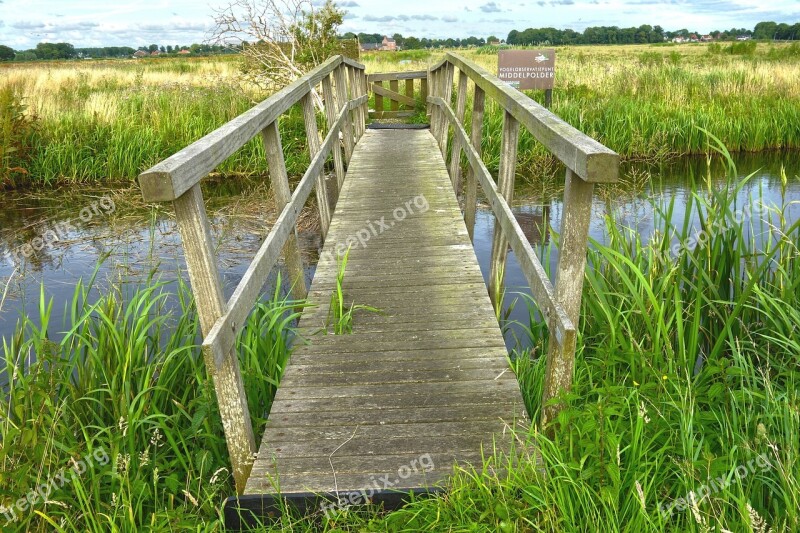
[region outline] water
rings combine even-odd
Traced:
[[[63,330],[64,305],[71,299],[77,279],[89,279],[97,271],[97,293],[112,283],[133,288],[153,274],[159,279],[172,284],[179,277],[187,278],[183,253],[170,204],[163,204],[153,211],[142,204],[137,190],[109,191],[70,188],[28,195],[4,193],[0,200],[0,300],[6,292],[0,312],[0,337],[11,334],[21,314],[38,317],[39,289],[43,285],[46,296],[55,301],[51,322],[57,330]],[[656,166],[632,163],[621,170],[627,184],[612,190],[598,189],[594,199],[590,237],[600,242],[605,242],[604,217],[611,212],[619,222],[648,238],[653,232],[655,216],[651,191],[658,191],[656,204],[663,205],[676,198],[675,223],[683,222],[685,200],[694,192],[706,188],[706,158],[695,156]],[[205,184],[204,191],[218,249],[220,270],[227,296],[232,293],[275,218],[264,184],[225,182]],[[794,222],[800,215],[800,153],[770,153],[755,155],[740,155],[735,158],[739,176],[754,175],[738,195],[742,207],[756,197],[768,205],[786,206],[787,219]],[[550,242],[551,231],[560,232],[562,206],[559,192],[539,192],[519,186],[513,209],[535,250]],[[485,278],[488,282],[494,218],[485,205],[478,209],[474,245]],[[322,243],[311,210],[302,219],[299,235],[310,282]],[[512,251],[506,269],[507,307],[522,293],[530,293]],[[528,323],[528,310],[521,300],[510,312],[510,319],[524,325]],[[523,326],[511,326],[506,336],[510,347],[517,339],[525,339]],[[726,173],[721,163],[715,162],[710,169],[718,187]],[[555,272],[557,251],[542,260]],[[785,192],[781,190],[781,165],[789,179]],[[275,285],[277,268],[265,286],[268,293]]]

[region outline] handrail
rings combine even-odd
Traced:
[[[322,144],[320,151],[314,158],[294,192],[291,201],[285,206],[227,304],[228,311],[218,319],[203,341],[203,350],[216,361],[221,361],[234,346],[236,337],[246,319],[259,297],[264,281],[280,257],[281,252],[314,185],[316,178],[339,137],[339,133],[349,112],[366,101],[366,95],[349,102],[340,112]]]
[[[618,177],[619,155],[564,121],[519,91],[511,87],[481,67],[456,54],[448,53],[444,61],[452,64],[465,74],[489,96],[523,125],[551,152],[566,166],[587,182],[616,182]]]
[[[333,56],[310,72],[234,119],[139,175],[139,181],[145,201],[156,202],[175,200],[197,183],[221,163],[294,105],[340,65],[344,64],[364,71],[365,66],[342,56]]]
[[[507,251],[510,245],[528,282],[534,299],[551,334],[548,348],[541,421],[543,426],[556,417],[562,405],[552,401],[571,388],[579,317],[586,262],[586,253],[594,183],[613,182],[618,178],[619,156],[614,152],[570,125],[520,92],[512,88],[482,68],[457,54],[448,53],[429,70],[432,89],[427,101],[430,105],[431,129],[443,155],[447,156],[450,127],[452,126],[452,153],[448,170],[457,195],[461,190],[460,167],[462,151],[468,160],[464,216],[471,237],[474,233],[477,182],[481,184],[496,219],[491,262],[490,295],[496,308],[501,304],[496,296],[502,288]],[[524,127],[567,167],[562,217],[559,261],[554,285],[550,280],[515,218],[509,205],[513,196],[520,124]],[[487,95],[498,103],[504,115],[499,175],[496,184],[481,158],[481,144],[485,99]],[[474,84],[472,127],[469,137],[462,123],[465,117],[468,79]],[[459,70],[456,111],[450,106],[455,68]]]
[[[203,353],[208,371],[213,381],[237,490],[241,494],[249,475],[256,449],[247,400],[234,344],[237,335],[257,301],[263,285],[282,252],[291,278],[293,294],[298,298],[306,297],[305,274],[297,241],[296,221],[312,190],[316,189],[323,239],[330,223],[330,209],[323,169],[326,160],[333,153],[337,178],[334,184],[338,191],[344,180],[344,163],[349,161],[353,147],[364,132],[368,97],[364,65],[340,56],[335,56],[248,111],[141,174],[139,180],[144,199],[149,202],[172,201],[185,252],[187,267],[203,334]],[[280,214],[229,301],[225,301],[200,183],[202,177],[261,132],[270,174],[270,183]],[[302,106],[308,147],[311,163],[293,193],[290,189],[277,119],[298,102]],[[321,144],[312,94],[321,83],[325,103],[328,130]]]

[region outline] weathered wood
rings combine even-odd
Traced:
[[[207,334],[203,343],[203,350],[207,357],[212,357],[214,361],[221,361],[227,352],[233,348],[237,335],[260,295],[263,286],[296,222],[299,215],[335,142],[338,142],[338,133],[344,122],[348,111],[346,107],[341,110],[333,128],[329,132],[320,149],[293,193],[291,202],[285,206],[230,299],[227,312],[215,322],[214,326]]]
[[[392,96],[390,100],[390,111],[399,111],[399,101],[397,98],[403,96],[398,92],[399,84],[398,80],[394,79],[389,82],[391,92],[397,96]]]
[[[334,94],[330,76],[323,78],[322,83],[323,96],[325,103],[326,118],[328,123],[329,131],[332,127],[336,120],[336,117],[339,111]],[[337,194],[335,195],[337,198],[344,182],[345,176],[344,163],[341,143],[337,142],[333,146],[334,164],[337,181]]]
[[[377,85],[373,85],[373,92],[377,95],[390,99],[391,103],[391,109],[394,113],[398,111],[397,103],[399,102],[412,107],[415,106],[416,102],[413,97],[410,97],[397,92],[397,82],[391,82],[395,84],[390,90]]]
[[[443,69],[440,80],[439,94],[444,101],[450,103],[452,96],[452,90],[454,70],[453,66],[448,63]],[[445,157],[447,153],[448,137],[449,130],[447,117],[444,113],[440,113],[438,119],[437,130],[436,128],[437,140],[441,154]]]
[[[422,103],[427,107],[428,85],[428,80],[427,76],[420,79],[420,94]],[[430,110],[428,108],[426,113],[430,114]]]
[[[383,96],[378,92],[379,88],[383,87],[382,81],[376,81],[371,85],[373,94],[375,95],[375,112],[384,112],[385,108],[383,100]]]
[[[585,276],[586,256],[594,185],[581,180],[567,169],[562,215],[559,260],[556,275],[555,295],[557,300],[573,323],[577,324],[579,320],[583,285]],[[548,350],[541,421],[543,425],[555,418],[561,406],[550,402],[561,394],[571,390],[574,366],[574,347],[561,346],[557,343],[550,343]]]
[[[277,122],[273,122],[262,131],[262,135],[270,177],[270,185],[275,201],[276,207],[280,212],[291,200],[291,193],[281,140]],[[292,296],[297,300],[305,299],[307,292],[303,263],[297,238],[296,226],[288,237],[283,249],[283,256],[290,279]]]
[[[445,105],[441,98],[430,97],[429,101],[437,107],[443,110],[454,127],[456,135],[461,137],[462,145],[466,147],[465,153],[480,183],[495,216],[509,242],[521,269],[529,285],[534,299],[545,320],[550,326],[551,335],[561,342],[569,344],[571,338],[574,344],[575,327],[563,308],[556,300],[553,286],[538,258],[507,203],[498,192],[496,184],[475,148],[468,142],[467,135],[462,126],[458,124],[451,108]]]
[[[205,335],[211,330],[215,322],[225,313],[226,307],[207,216],[199,183],[195,185],[174,201],[177,223],[184,247],[187,267],[202,331]],[[236,353],[229,349],[216,358],[205,354],[206,367],[213,381],[236,486],[239,493],[243,491],[251,469],[256,446],[241,374]]]
[[[365,123],[361,115],[361,106],[353,107],[353,111],[352,115],[354,123],[354,142],[358,142],[363,134]],[[356,78],[356,71],[352,68],[347,68],[348,80],[350,89],[351,99],[354,99],[360,96]]]
[[[380,119],[406,118],[407,118],[415,115],[414,111],[399,111],[395,112],[391,111],[384,111],[380,112],[372,111],[369,113],[371,118]]]
[[[338,101],[345,103],[343,106],[347,111],[346,115],[347,119],[343,122],[342,132],[344,140],[345,159],[348,164],[352,156],[354,145],[353,121],[352,112],[346,104],[348,99],[347,77],[343,67],[341,66],[334,70],[334,75],[335,85]]]
[[[459,196],[461,192],[461,171],[460,167],[462,151],[459,140],[454,138],[449,168],[451,178],[456,195]],[[466,105],[467,83],[467,78],[463,73],[459,73],[456,110],[456,117],[459,123],[463,124],[465,115]]]
[[[414,79],[407,79],[405,82],[405,96],[410,99],[414,102],[409,104],[409,108],[413,110],[417,106],[417,102],[414,98]]]
[[[249,495],[276,491],[269,479],[278,472],[282,496],[328,490],[332,481],[331,460],[337,473],[337,490],[357,489],[357,476],[390,467],[395,471],[405,463],[393,463],[427,454],[447,463],[424,480],[413,480],[413,486],[426,486],[440,480],[450,469],[453,460],[478,461],[481,446],[490,446],[494,436],[500,449],[508,451],[511,441],[503,431],[525,416],[517,380],[508,366],[508,354],[451,187],[445,162],[432,135],[426,130],[367,130],[353,153],[348,174],[308,297],[315,307],[304,310],[299,330],[311,334],[326,326],[331,292],[336,284],[337,257],[352,235],[360,234],[365,244],[351,247],[344,283],[344,297],[359,304],[376,305],[386,313],[357,312],[352,335],[311,335],[298,341],[275,399],[257,461],[247,488]],[[382,220],[383,232],[370,227],[371,222]]]
[[[369,84],[375,81],[406,80],[410,80],[424,78],[427,76],[427,71],[423,70],[418,71],[411,71],[393,72],[369,74],[367,76]]]
[[[499,170],[497,184],[498,193],[503,197],[507,205],[512,204],[514,188],[520,124],[510,113],[504,112],[501,148]],[[489,282],[489,294],[496,309],[501,303],[497,296],[504,290],[504,278],[508,247],[508,242],[503,233],[502,227],[496,223],[494,230],[491,260],[491,272]]]
[[[619,156],[595,140],[571,126],[519,91],[512,88],[481,67],[457,54],[448,52],[444,61],[457,67],[467,75],[504,109],[523,125],[541,143],[563,163],[584,180],[592,182],[614,182],[618,179]]]
[[[310,92],[301,99],[301,105],[304,117],[304,122],[310,161],[314,159],[320,151],[320,140],[316,120],[316,112],[311,94]],[[331,217],[326,185],[325,180],[324,169],[321,169],[316,178],[316,192],[317,206],[320,218],[320,225],[323,241],[326,237]]]
[[[359,95],[364,98],[364,102],[361,107],[362,109],[362,119],[365,125],[369,116],[369,108],[368,104],[369,94],[369,86],[368,86],[366,74],[364,70],[357,70],[360,89]],[[363,137],[363,131],[362,134]]]
[[[485,93],[479,86],[475,85],[474,87],[472,117],[472,121],[470,133],[470,138],[473,148],[477,151],[479,158],[481,155],[482,137],[485,103]],[[465,198],[464,207],[464,217],[466,226],[470,236],[470,240],[474,242],[474,232],[477,204],[477,181],[474,167],[469,164],[467,173]]]
[[[269,124],[276,120],[321,81],[342,63],[342,56],[335,56],[326,61],[310,73],[299,78],[288,86],[274,94],[256,106],[182,150],[142,173],[138,178],[144,199],[149,202],[171,201],[182,195],[242,146],[257,135]]]

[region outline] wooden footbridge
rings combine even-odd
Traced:
[[[282,497],[304,509],[321,501],[394,505],[410,492],[434,490],[456,463],[480,464],[483,450],[510,450],[510,430],[527,416],[495,313],[510,244],[550,332],[542,424],[556,415],[558,394],[570,389],[594,183],[617,180],[618,156],[462,56],[449,54],[427,71],[367,75],[362,65],[338,55],[239,117],[142,174],[139,181],[146,201],[173,201],[204,336],[203,353],[214,382],[238,494],[226,504],[229,524],[274,511]],[[259,133],[263,139],[272,190],[281,213],[231,298],[225,301],[200,185],[201,178]],[[257,450],[237,357],[236,336],[259,298],[268,275],[282,256],[295,295],[314,304],[304,310],[298,326],[300,335],[274,401],[265,433]],[[567,167],[556,282],[551,283],[510,209],[520,128],[524,127]],[[277,119],[297,103],[302,108],[311,163],[299,183],[290,190]],[[296,234],[296,219],[314,189],[325,243],[311,287],[307,289]],[[496,219],[488,291],[471,244],[479,183]],[[351,334],[334,335],[329,324],[331,295],[337,288],[337,267],[348,249],[343,301],[377,307],[382,311],[357,313]],[[481,159],[482,126],[488,96],[504,114],[499,174],[495,180]],[[399,118],[427,105],[430,129],[368,129],[368,118]],[[313,95],[323,98],[325,127],[320,135]],[[467,133],[464,123],[471,80],[471,125]],[[374,95],[373,111],[368,109],[369,93]],[[334,174],[326,180],[326,164]]]

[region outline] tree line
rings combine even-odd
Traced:
[[[40,60],[57,60],[91,58],[105,59],[114,58],[129,58],[139,50],[149,53],[156,51],[165,54],[175,54],[183,50],[188,50],[194,55],[206,55],[228,53],[234,53],[238,51],[226,46],[215,44],[165,45],[153,44],[136,48],[124,46],[94,47],[87,47],[79,48],[69,43],[39,43],[32,49],[17,51],[7,46],[0,45],[0,61],[7,60],[25,61]]]

